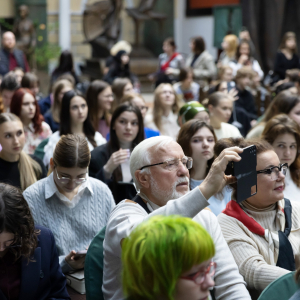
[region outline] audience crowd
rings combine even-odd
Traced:
[[[71,51],[62,51],[57,67],[51,75],[48,95],[41,94],[39,77],[30,70],[24,53],[17,48],[14,33],[3,33],[0,55],[0,237],[0,300],[34,299],[70,299],[68,285],[74,286],[77,276],[84,278],[86,299],[125,300],[166,300],[236,300],[265,299],[264,294],[276,288],[286,295],[280,300],[299,299],[300,289],[300,66],[295,32],[284,33],[276,55],[272,75],[265,75],[256,57],[254,45],[247,29],[243,28],[238,36],[230,33],[224,37],[220,56],[215,60],[206,48],[204,39],[199,36],[191,39],[189,56],[178,53],[174,38],[164,39],[156,73],[147,76],[153,88],[152,102],[146,102],[140,91],[144,86],[130,68],[131,44],[122,40],[112,47],[103,71],[104,77],[84,84],[76,74]],[[229,163],[241,161],[242,150],[251,145],[256,147],[257,190],[254,195],[238,204],[236,178],[227,173]]]

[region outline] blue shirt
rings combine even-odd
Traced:
[[[222,190],[223,198],[221,201],[220,199],[215,196],[222,197],[222,195],[218,194],[215,195],[209,198],[208,201],[211,204],[207,207],[217,216],[226,208],[227,203],[231,201],[231,189],[228,187],[226,187]],[[191,185],[191,189],[193,189],[199,186],[203,181],[204,180],[195,180],[191,178],[190,177]]]

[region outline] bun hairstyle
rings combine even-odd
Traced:
[[[218,140],[214,148],[214,151],[215,157],[219,156],[223,150],[228,148],[230,147],[234,147],[236,146],[240,148],[244,148],[252,145],[256,146],[256,150],[257,156],[262,153],[269,151],[274,151],[273,147],[265,140],[259,139],[255,139],[233,138],[223,138],[223,139]],[[237,182],[229,185],[232,189],[232,199],[236,199]]]

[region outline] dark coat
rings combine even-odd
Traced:
[[[7,50],[3,49],[2,49],[0,51],[0,75],[4,76],[5,75],[10,71],[9,68],[9,53]],[[24,54],[21,50],[17,49],[14,49],[13,51],[13,55],[14,55],[17,62],[18,67],[21,67],[24,71],[25,73],[26,69],[26,63],[25,59],[26,59]]]
[[[44,119],[47,124],[49,125],[53,133],[59,130],[60,128],[60,124],[55,121],[54,121],[51,110],[49,109],[44,115]]]
[[[36,226],[36,229],[41,230],[40,235],[38,235],[38,245],[34,252],[33,259],[34,257],[35,262],[31,262],[27,265],[27,260],[23,260],[22,263],[21,284],[19,300],[50,300],[71,299],[68,294],[66,287],[66,279],[60,267],[54,237],[50,230],[41,226]],[[1,291],[0,292],[0,300],[7,300]]]
[[[136,196],[136,191],[132,183],[122,183],[122,173],[120,167],[115,171],[110,179],[106,179],[105,174],[103,168],[109,159],[112,153],[109,142],[95,148],[91,153],[91,160],[89,168],[89,176],[96,178],[107,184],[111,191],[113,195],[115,202],[118,203],[125,199],[132,199]],[[121,174],[118,177],[116,173]]]
[[[40,109],[40,113],[44,116],[51,107],[51,98],[50,93],[47,97],[42,99],[38,101],[38,104]]]

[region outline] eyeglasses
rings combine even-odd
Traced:
[[[211,262],[207,268],[204,272],[202,271],[197,272],[197,273],[192,276],[184,276],[180,277],[180,278],[194,281],[197,285],[201,285],[204,281],[207,275],[210,277],[213,277],[216,271],[216,266],[218,265],[214,262]]]
[[[16,241],[8,241],[4,242],[4,249],[14,248],[21,247],[22,247],[22,236],[20,239],[20,244],[17,244]],[[8,246],[7,243],[10,243]]]
[[[179,166],[179,162],[181,161],[184,166],[188,169],[191,169],[193,164],[193,160],[191,157],[187,157],[185,156],[181,159],[169,159],[163,162],[155,164],[143,166],[143,167],[139,169],[142,170],[147,167],[155,166],[160,165],[164,165],[163,167],[168,170],[171,171],[177,170]]]
[[[277,180],[279,176],[279,172],[280,172],[284,175],[286,175],[288,167],[288,164],[286,163],[282,164],[281,164],[278,166],[271,167],[263,170],[257,171],[257,174],[262,174],[260,173],[269,174],[270,176],[272,181],[273,181]]]
[[[72,179],[65,177],[59,177],[57,170],[58,169],[55,169],[58,181],[63,185],[65,185],[69,184],[69,183],[74,181],[76,185],[79,185],[83,183],[87,180],[87,172],[84,178],[78,178]]]

